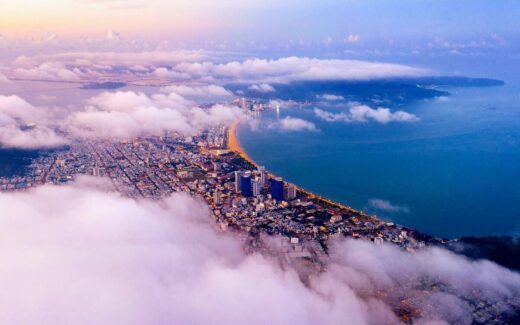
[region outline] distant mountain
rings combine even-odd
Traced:
[[[487,259],[506,267],[520,272],[520,239],[509,237],[484,237],[480,238],[470,237],[464,237],[449,244],[448,247],[455,252],[476,260],[481,259]]]
[[[501,80],[485,78],[479,78],[457,77],[427,77],[423,78],[414,79],[418,84],[431,86],[436,87],[444,86],[449,87],[482,87],[503,86],[505,83]]]
[[[271,84],[275,91],[267,92],[258,91],[258,87],[254,88],[243,84],[230,84],[225,87],[250,98],[291,100],[314,102],[333,97],[337,100],[358,102],[370,105],[391,107],[404,105],[415,101],[450,95],[448,91],[437,89],[441,87],[486,87],[504,85],[503,81],[491,79],[458,77],[422,77],[416,78],[383,79],[366,81],[337,80],[321,81],[298,81],[285,84]]]

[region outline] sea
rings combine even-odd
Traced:
[[[306,189],[387,220],[434,235],[449,238],[500,235],[518,236],[520,232],[520,82],[506,81],[506,85],[495,87],[448,87],[440,89],[450,92],[450,96],[416,101],[398,108],[417,116],[420,120],[412,123],[342,122],[329,122],[319,119],[314,112],[315,107],[335,114],[347,111],[348,104],[341,105],[318,102],[308,106],[282,107],[278,113],[274,110],[265,110],[257,123],[242,123],[238,130],[239,141],[251,158],[275,174]],[[287,117],[299,118],[314,123],[316,130],[288,131],[276,126],[278,121]]]

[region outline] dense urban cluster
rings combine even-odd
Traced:
[[[78,175],[89,175],[109,178],[117,191],[131,198],[145,198],[159,200],[174,192],[184,192],[203,199],[211,209],[215,226],[220,231],[231,232],[241,239],[247,252],[259,252],[279,260],[282,265],[293,265],[300,271],[303,281],[327,268],[327,247],[331,240],[345,236],[371,241],[378,245],[388,241],[411,252],[432,244],[441,245],[444,241],[380,219],[323,198],[287,183],[228,148],[229,137],[234,135],[226,125],[204,131],[197,135],[188,137],[173,133],[114,142],[90,141],[76,143],[65,149],[52,152],[35,159],[24,177],[0,178],[0,191],[24,190],[40,184],[64,184],[74,181]],[[398,312],[402,320],[409,321],[428,312],[423,309],[418,311],[414,301],[423,301],[419,296],[450,289],[434,283],[421,283],[409,282],[382,294]],[[476,292],[470,297],[461,297],[474,307],[474,318],[477,323],[500,322],[497,317],[508,306],[498,306],[483,299],[481,294]],[[403,292],[416,292],[418,297],[403,296]],[[520,304],[516,297],[509,301],[513,307]]]

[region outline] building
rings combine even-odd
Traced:
[[[250,197],[253,195],[252,191],[251,172],[247,172],[240,175],[240,190],[243,197]]]
[[[246,113],[248,110],[246,98],[242,98],[241,101],[241,107],[244,113]]]
[[[278,177],[276,178],[271,179],[271,192],[272,198],[278,201],[283,201],[284,197],[284,183],[282,177]]]
[[[259,196],[261,191],[262,185],[261,186],[261,181],[259,178],[255,178],[252,182],[252,195],[255,197]]]
[[[287,200],[290,201],[296,199],[297,195],[297,190],[295,185],[291,184],[289,186],[288,184],[287,195]]]
[[[260,183],[263,188],[267,188],[268,186],[268,174],[265,168],[266,167],[261,166],[258,168],[258,172],[260,176]]]
[[[240,193],[241,189],[240,182],[240,177],[242,174],[243,173],[239,171],[235,171],[235,191],[236,193]]]

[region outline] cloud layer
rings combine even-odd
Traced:
[[[57,134],[53,129],[48,126],[51,122],[49,120],[50,115],[48,111],[36,108],[18,96],[6,96],[0,95],[0,147],[32,148],[51,147],[61,146],[68,142],[65,138]]]
[[[103,92],[87,99],[85,104],[77,103],[81,106],[64,109],[48,107],[36,107],[16,95],[6,96],[0,95],[0,147],[34,148],[57,147],[77,139],[101,139],[114,140],[149,135],[162,135],[166,130],[186,135],[192,135],[208,127],[229,124],[234,120],[246,118],[239,108],[230,105],[214,104],[210,107],[201,108],[193,99],[203,102],[219,102],[233,98],[233,94],[222,87],[213,85],[193,86],[180,85],[165,88],[159,93],[149,95],[138,91]]]
[[[402,206],[391,203],[390,201],[376,198],[372,199],[370,199],[368,203],[371,207],[382,211],[389,212],[400,212],[409,213],[410,209],[406,206]]]
[[[340,241],[331,246],[331,258],[326,272],[316,276],[305,286],[294,268],[280,269],[278,262],[256,254],[244,255],[237,240],[215,232],[210,226],[210,213],[205,205],[183,194],[175,194],[161,203],[127,199],[111,191],[107,181],[82,177],[76,184],[61,187],[43,186],[24,193],[0,193],[0,255],[2,259],[0,270],[0,304],[10,307],[0,314],[0,322],[11,324],[135,324],[150,323],[285,324],[295,322],[300,324],[333,323],[368,324],[397,323],[398,319],[392,310],[392,294],[386,299],[379,295],[380,290],[413,298],[417,306],[427,311],[423,314],[424,321],[439,320],[467,323],[471,320],[471,308],[457,296],[483,294],[491,301],[501,301],[520,292],[520,276],[488,262],[472,262],[440,249],[427,249],[412,255],[390,246],[381,246],[359,241]],[[426,279],[431,279],[447,287],[453,293],[421,294],[420,283]]]
[[[303,80],[364,80],[397,77],[409,77],[422,76],[432,72],[427,70],[404,65],[379,62],[337,59],[322,59],[303,57],[286,57],[270,60],[255,58],[239,61],[221,63],[222,59],[215,55],[212,56],[202,51],[183,51],[126,53],[105,52],[70,52],[51,55],[44,55],[31,58],[20,56],[13,62],[10,74],[13,78],[32,80],[71,81],[94,81],[102,78],[115,77],[119,80],[133,81],[145,78],[163,80],[197,80],[207,82],[241,82],[253,84],[250,89],[259,92],[273,92],[275,88],[269,83],[284,83]]]
[[[243,117],[241,110],[234,106],[215,105],[208,109],[203,109],[181,96],[175,93],[148,95],[141,92],[125,91],[127,92],[105,92],[90,99],[86,110],[74,113],[67,119],[72,134],[80,137],[99,138],[125,138],[151,134],[161,134],[166,131],[173,131],[188,135],[192,135],[206,128],[230,123],[235,120]],[[183,87],[181,92],[196,92],[201,90]]]
[[[269,128],[285,131],[317,131],[317,128],[314,123],[308,121],[300,118],[290,117],[292,116],[287,116],[274,123],[269,124]]]
[[[374,109],[366,105],[355,104],[350,106],[347,112],[334,113],[317,108],[314,109],[315,116],[323,120],[329,122],[368,122],[372,121],[384,124],[392,122],[415,122],[420,121],[418,117],[412,114],[402,111],[397,111],[393,112],[387,108],[378,108]]]

